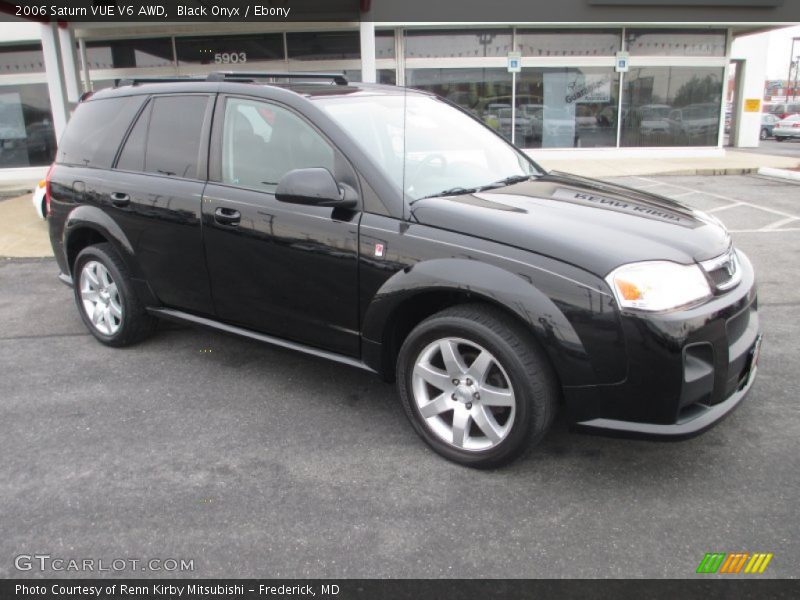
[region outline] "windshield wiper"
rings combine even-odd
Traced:
[[[478,191],[480,191],[502,187],[529,180],[535,175],[513,175],[478,188]]]
[[[473,193],[496,188],[502,187],[529,180],[537,175],[532,174],[530,175],[515,175],[481,186],[467,188],[461,187],[456,187],[419,198],[410,202],[411,205],[419,200],[430,198],[449,196]]]
[[[411,205],[419,200],[430,198],[449,196],[473,193],[480,190],[482,188],[472,187],[474,188],[455,187],[446,190],[418,198],[410,202]]]

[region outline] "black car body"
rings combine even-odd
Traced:
[[[216,81],[137,83],[98,93],[78,108],[49,177],[51,239],[63,281],[77,284],[76,259],[91,244],[108,244],[118,256],[143,310],[154,316],[183,320],[307,352],[373,371],[391,381],[405,339],[425,320],[454,306],[480,306],[528,336],[539,351],[572,423],[581,428],[637,436],[686,437],[704,430],[732,411],[752,385],[760,337],[754,272],[746,256],[732,247],[730,237],[718,221],[662,196],[565,174],[540,171],[515,183],[407,200],[363,146],[322,107],[320,100],[351,97],[428,96],[399,88],[367,84],[329,85],[300,83],[272,85],[222,78]],[[225,107],[235,99],[256,99],[289,111],[314,128],[334,148],[331,168],[342,202],[279,201],[280,190],[269,192],[223,182]],[[700,265],[709,283],[710,295],[691,306],[651,312],[621,307],[607,277],[620,266],[645,261],[667,261],[681,265]],[[181,142],[195,153],[188,172],[156,172],[127,154],[168,126],[153,124],[158,103],[182,102],[191,97],[198,124],[195,141]],[[144,134],[133,124],[148,118],[151,126]],[[471,388],[453,388],[453,402]],[[91,136],[105,119],[114,121]]]

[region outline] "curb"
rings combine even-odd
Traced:
[[[762,167],[757,170],[759,175],[787,180],[796,182],[800,182],[800,172],[783,169],[768,167]]]

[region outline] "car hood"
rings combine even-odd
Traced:
[[[573,264],[602,277],[622,264],[647,260],[668,260],[684,264],[710,259],[723,254],[730,246],[730,237],[718,220],[680,203],[655,194],[563,173],[552,172],[532,180],[492,190],[463,195],[420,199],[412,205],[412,214],[420,223],[510,245]]]

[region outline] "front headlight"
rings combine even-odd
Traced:
[[[698,303],[710,297],[712,293],[707,279],[698,265],[683,265],[667,261],[651,261],[624,265],[611,272],[606,279],[621,307],[649,311],[662,311],[679,308]]]

